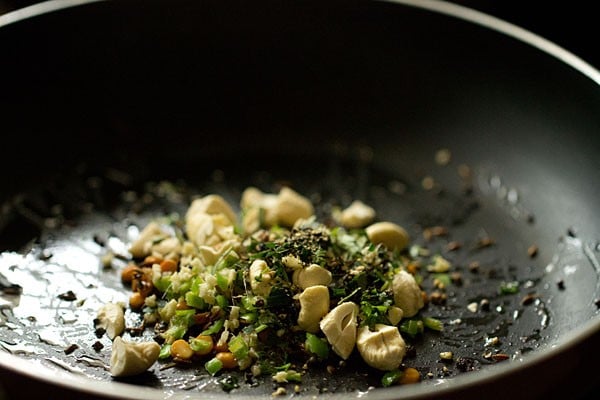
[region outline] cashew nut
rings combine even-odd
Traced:
[[[394,297],[394,301],[395,305],[401,308],[405,317],[412,317],[424,306],[424,302],[420,288],[413,275],[403,270],[402,270],[395,274],[392,282],[392,286]]]
[[[309,199],[301,195],[289,187],[283,187],[277,195],[273,194],[265,194],[258,189],[253,187],[248,187],[244,192],[240,203],[244,214],[242,224],[245,230],[249,232],[253,232],[259,228],[261,221],[267,226],[271,226],[279,224],[288,227],[292,227],[297,220],[310,218],[314,213],[314,209]],[[260,219],[262,212],[262,221]]]
[[[381,324],[376,324],[372,332],[368,326],[359,327],[357,337],[356,346],[364,361],[373,368],[386,371],[395,369],[399,367],[406,352],[406,345],[397,327]]]
[[[98,328],[103,328],[106,332],[109,338],[112,340],[122,334],[125,328],[124,310],[122,305],[115,303],[107,303],[100,308],[98,312],[95,327]]]
[[[345,302],[340,304],[330,311],[320,322],[320,327],[322,331],[331,345],[334,352],[344,359],[348,358],[355,347],[357,331],[357,317],[359,310],[359,306],[352,302]]]
[[[312,264],[305,268],[295,270],[292,277],[293,283],[303,289],[313,286],[318,285],[322,285],[326,286],[330,283],[332,279],[332,275],[330,271],[316,264]]]
[[[405,229],[395,223],[389,222],[378,222],[368,226],[365,230],[370,241],[376,244],[382,244],[391,250],[402,250],[409,244],[409,236]]]
[[[173,236],[174,237],[169,237],[162,240],[156,243],[151,245],[150,249],[150,253],[154,253],[154,252],[158,253],[164,257],[170,254],[181,254],[181,243],[177,237]]]
[[[329,301],[330,303],[329,291],[327,287],[322,285],[317,285],[306,288],[299,296],[300,310],[297,322],[300,328],[308,332],[314,333],[319,330],[319,322],[324,315],[326,315],[329,310]]]
[[[160,226],[156,221],[152,221],[141,231],[138,237],[134,240],[130,246],[129,251],[134,258],[140,258],[150,254],[150,249],[155,239],[164,237],[165,238],[168,236],[166,232],[162,230]]]
[[[404,315],[404,311],[399,307],[395,306],[390,306],[387,313],[387,317],[388,319],[392,325],[397,325],[402,319]]]
[[[186,234],[193,242],[200,246],[205,245],[214,246],[226,240],[234,239],[234,225],[236,221],[236,216],[234,212],[227,202],[221,196],[215,195],[209,195],[204,197],[196,199],[192,202],[186,213],[185,221],[186,225]]]
[[[160,345],[155,342],[130,342],[123,340],[120,336],[113,341],[110,362],[110,372],[112,376],[117,377],[131,376],[140,374],[147,370],[158,358],[160,351]]]
[[[309,200],[292,189],[288,187],[283,187],[280,191],[277,197],[276,212],[279,223],[285,226],[293,226],[296,221],[300,219],[306,219],[314,214],[314,208]]]
[[[277,195],[273,194],[266,194],[254,187],[248,187],[243,191],[241,198],[240,205],[243,212],[242,225],[246,233],[247,232],[254,232],[259,229],[262,222],[267,226],[272,226],[277,224],[277,216],[275,211],[277,202]]]
[[[202,213],[203,214],[213,215],[222,214],[228,219],[231,225],[235,224],[237,218],[235,213],[229,204],[220,196],[215,194],[211,194],[200,198],[194,199],[191,203],[186,213],[186,219],[193,215]]]
[[[297,256],[293,255],[287,255],[283,257],[282,257],[281,261],[286,267],[294,270],[301,269],[302,269],[304,265],[303,263]]]
[[[264,260],[257,259],[253,261],[250,267],[249,272],[249,278],[251,287],[254,294],[267,297],[270,292],[272,285],[272,271]]]
[[[360,228],[370,223],[374,220],[376,214],[373,208],[365,204],[359,200],[355,200],[346,208],[341,212],[340,216],[340,220],[341,224],[347,228]]]

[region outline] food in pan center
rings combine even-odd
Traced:
[[[419,313],[429,299],[420,283],[426,273],[446,273],[452,266],[440,254],[431,254],[424,248],[412,244],[406,229],[392,221],[381,221],[372,207],[357,200],[345,209],[334,208],[326,218],[317,219],[312,201],[290,187],[282,186],[278,193],[265,193],[255,187],[248,187],[242,193],[238,214],[219,194],[209,194],[192,200],[183,218],[171,217],[155,219],[148,223],[128,248],[133,258],[121,271],[122,281],[132,289],[128,304],[107,303],[98,312],[94,327],[112,339],[110,371],[114,378],[141,374],[156,363],[184,366],[196,365],[214,376],[226,370],[240,370],[257,377],[271,375],[274,382],[302,384],[303,375],[313,370],[342,366],[352,357],[362,361],[364,368],[380,372],[381,387],[420,381],[419,371],[404,362],[413,338],[443,329],[441,321]],[[143,329],[153,330],[154,340],[126,337],[124,314],[127,307],[143,316]]]

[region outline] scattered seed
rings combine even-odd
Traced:
[[[536,245],[532,245],[528,248],[527,252],[529,257],[532,258],[536,257],[538,253],[538,248]]]
[[[558,289],[563,290],[565,289],[565,285],[564,280],[560,279],[557,283],[557,285]]]
[[[477,302],[473,302],[469,304],[468,303],[467,308],[468,310],[473,313],[477,312],[478,307],[478,303]]]
[[[497,337],[487,337],[484,346],[495,346],[499,344],[500,343],[500,339]]]
[[[432,292],[429,297],[429,301],[433,304],[438,305],[443,304],[445,303],[447,299],[447,295],[446,294],[436,290],[437,291]]]
[[[449,164],[451,160],[451,153],[449,149],[443,148],[444,149],[439,149],[435,154],[435,162],[439,165],[444,166]]]
[[[463,179],[468,179],[472,177],[471,169],[468,165],[464,164],[460,164],[457,168],[458,175]]]
[[[521,303],[523,305],[528,305],[532,303],[537,297],[538,299],[538,295],[534,293],[530,293],[532,294],[528,294],[522,298]]]
[[[434,188],[435,184],[433,177],[429,176],[427,176],[423,178],[421,184],[424,190],[430,190]]]
[[[75,301],[77,298],[74,292],[70,290],[66,292],[58,295],[58,298],[65,301]]]
[[[454,251],[459,249],[462,247],[462,243],[458,241],[450,241],[446,246],[446,250],[449,251]]]
[[[76,344],[70,344],[66,349],[65,347],[64,352],[67,356],[68,355],[74,352],[78,347],[78,345]]]
[[[457,360],[456,365],[457,369],[458,369],[462,372],[472,371],[475,370],[476,366],[476,362],[473,358],[465,357],[459,357]]]
[[[474,261],[470,263],[469,263],[468,267],[469,271],[473,272],[474,273],[478,272],[480,268],[480,264],[478,261]]]
[[[439,355],[440,359],[446,361],[452,360],[453,356],[453,353],[450,351],[444,351],[446,352],[441,352]]]
[[[510,358],[507,354],[503,353],[497,353],[499,354],[494,354],[490,357],[495,361],[504,361]]]
[[[462,278],[462,274],[459,272],[454,272],[450,273],[450,278],[452,282],[456,285],[460,285],[463,283]]]
[[[482,311],[489,311],[490,309],[490,303],[488,299],[482,299],[480,302],[479,306]]]
[[[476,248],[478,248],[479,249],[488,247],[494,244],[495,242],[492,238],[488,237],[483,237],[485,238],[482,238],[477,241]]]
[[[104,346],[100,341],[96,341],[92,346],[93,349],[97,352],[103,349],[104,347]]]
[[[423,234],[424,238],[428,241],[435,237],[445,236],[448,234],[448,230],[446,227],[440,226],[433,226],[435,227],[431,227],[424,229]]]
[[[393,181],[388,184],[388,189],[393,193],[399,195],[401,195],[405,193],[407,189],[405,184],[401,182],[397,181]]]
[[[96,337],[100,338],[106,333],[106,329],[102,327],[99,327],[95,329],[95,333]]]

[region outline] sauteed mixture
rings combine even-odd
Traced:
[[[432,254],[424,248],[411,244],[407,231],[395,223],[377,220],[376,210],[358,200],[343,210],[334,208],[326,220],[318,221],[310,200],[286,186],[277,193],[264,193],[250,186],[242,194],[239,216],[220,195],[212,194],[194,199],[183,218],[166,218],[149,222],[129,248],[134,260],[122,269],[121,278],[133,290],[127,307],[143,315],[143,329],[154,329],[154,341],[121,340],[125,325],[123,305],[110,303],[101,308],[96,321],[97,330],[113,339],[110,374],[117,377],[140,374],[159,360],[201,365],[213,376],[224,370],[239,369],[255,377],[267,374],[277,383],[300,382],[308,369],[336,369],[352,357],[359,357],[368,367],[381,371],[381,386],[420,381],[419,371],[402,362],[414,337],[443,329],[441,321],[418,313],[429,299],[419,284],[425,274],[437,274],[440,288],[448,284],[450,263],[439,254]],[[439,357],[453,359],[449,351]]]
[[[353,164],[333,164],[321,182],[297,172],[293,181],[258,172],[240,177],[235,172],[214,170],[206,180],[173,182],[166,179],[135,186],[119,170],[107,169],[101,179],[94,171],[76,170],[72,179],[61,177],[70,191],[59,215],[46,218],[40,238],[21,254],[7,251],[1,255],[3,295],[11,302],[3,305],[0,346],[6,351],[98,380],[113,379],[169,392],[195,390],[207,393],[216,390],[267,394],[345,392],[361,393],[374,388],[420,382],[426,385],[505,360],[516,359],[544,344],[551,320],[544,300],[557,285],[540,286],[545,270],[534,266],[538,248],[525,240],[501,240],[533,223],[533,217],[496,175],[488,175],[474,187],[474,175],[465,164],[449,169],[449,151],[436,152],[434,172],[405,179],[362,167],[358,175],[338,173]],[[38,204],[56,204],[51,195],[65,193],[51,185],[45,193],[27,198],[15,211],[30,217]],[[499,195],[504,193],[511,219],[496,219]]]

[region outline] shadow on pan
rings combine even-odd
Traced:
[[[429,304],[423,312],[445,321],[445,332],[414,341],[414,356],[406,360],[423,374],[421,384],[370,391],[377,373],[350,366],[333,374],[319,370],[304,380],[301,394],[346,397],[350,394],[377,398],[462,397],[540,397],[549,393],[585,394],[593,383],[585,366],[597,349],[599,251],[597,218],[600,90],[594,80],[565,61],[497,31],[433,11],[390,2],[367,2],[222,4],[218,2],[102,1],[58,9],[2,26],[3,75],[8,77],[0,94],[6,153],[2,160],[3,211],[1,225],[3,296],[1,337],[3,385],[11,399],[29,388],[97,397],[153,398],[225,395],[219,383],[195,370],[159,369],[131,382],[113,382],[106,370],[111,345],[94,335],[91,323],[96,307],[109,296],[127,296],[115,270],[102,269],[100,258],[106,249],[121,250],[131,226],[142,226],[154,215],[182,211],[192,195],[219,192],[236,204],[242,189],[252,184],[270,190],[286,183],[317,200],[325,213],[327,205],[360,199],[376,207],[380,218],[395,221],[408,228],[414,241],[446,255],[463,279],[449,288],[444,304]],[[249,397],[270,394],[275,387],[268,380],[259,386],[244,384],[230,394]],[[426,243],[424,232],[435,225],[448,228],[449,234]],[[518,292],[507,296],[497,292],[502,282],[519,282]],[[86,302],[56,300],[70,290]],[[440,149],[447,149],[452,158],[442,163],[434,157]],[[439,360],[442,351],[452,351],[456,358],[449,363]],[[105,346],[98,351],[91,346],[99,340]],[[494,245],[480,246],[486,237]]]

